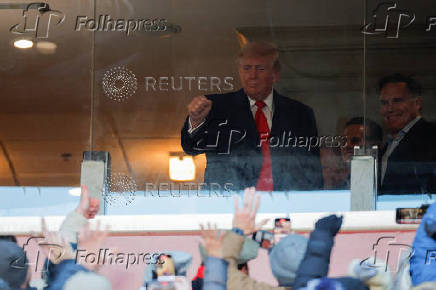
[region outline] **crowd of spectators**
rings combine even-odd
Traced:
[[[158,281],[179,281],[160,278],[165,277],[184,277],[191,263],[192,255],[182,252],[170,251],[155,257],[157,263],[147,266],[144,282],[145,289],[191,289],[196,290],[253,289],[257,290],[276,289],[299,289],[303,290],[340,289],[400,290],[407,289],[436,289],[436,265],[434,257],[428,257],[436,253],[436,202],[429,207],[416,233],[411,252],[402,255],[398,271],[394,277],[391,271],[385,271],[388,267],[384,262],[373,257],[363,261],[355,260],[350,263],[348,277],[328,277],[330,259],[335,237],[342,227],[343,216],[332,215],[318,219],[309,237],[300,234],[290,233],[282,238],[268,251],[271,270],[279,285],[273,286],[263,282],[257,281],[250,276],[247,262],[256,258],[259,250],[259,244],[251,238],[252,234],[260,230],[268,221],[264,220],[256,224],[256,214],[260,204],[260,195],[255,193],[255,188],[247,188],[244,193],[242,206],[239,206],[239,197],[235,196],[235,210],[230,231],[219,230],[214,224],[201,225],[202,242],[199,246],[202,263],[191,285],[185,279],[178,283],[162,283]],[[52,290],[57,289],[101,290],[112,289],[110,281],[99,273],[98,264],[78,264],[74,259],[76,249],[84,249],[90,251],[99,249],[108,234],[108,228],[102,229],[98,221],[95,229],[91,229],[88,220],[94,218],[99,209],[99,202],[89,197],[86,187],[82,187],[81,199],[77,208],[66,217],[58,231],[48,231],[44,218],[41,221],[43,242],[38,243],[40,248],[48,258],[46,262],[47,270],[44,275],[45,285],[44,289]],[[30,287],[31,274],[25,251],[17,243],[15,236],[2,236],[0,240],[0,290],[15,289],[38,289]],[[54,249],[51,245],[58,245]]]

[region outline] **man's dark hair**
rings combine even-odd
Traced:
[[[4,240],[9,241],[16,243],[17,243],[17,240],[15,236],[11,235],[0,235],[0,240]]]
[[[367,140],[376,141],[380,141],[380,143],[383,139],[383,131],[380,125],[379,125],[375,122],[367,118],[366,118],[365,122],[365,126],[369,129],[369,133],[366,137]],[[364,118],[362,117],[355,117],[351,119],[346,123],[344,128],[345,128],[351,125],[360,125],[364,126]]]
[[[384,86],[389,83],[405,83],[407,87],[411,93],[412,97],[415,97],[422,96],[422,88],[420,84],[413,78],[410,76],[406,76],[400,73],[396,73],[396,74],[389,75],[382,78],[378,83],[378,92],[380,93]]]

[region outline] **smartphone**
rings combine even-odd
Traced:
[[[262,230],[253,233],[252,239],[258,243],[259,243],[260,247],[265,248],[263,249],[268,249],[272,247],[274,242],[274,234],[270,232]]]
[[[277,243],[281,240],[280,239],[287,235],[291,233],[291,222],[290,218],[276,218],[274,222],[274,231],[273,229],[274,237],[274,242]]]
[[[418,208],[397,208],[396,211],[396,223],[401,224],[420,224],[422,219],[426,212],[429,206],[430,205],[424,205]]]
[[[291,222],[290,218],[276,218],[274,222],[274,233],[281,234],[289,234],[291,231]]]
[[[158,279],[151,282],[148,282],[145,288],[147,290],[186,290],[191,289],[190,285],[190,281],[188,281],[186,277],[182,276],[162,276],[158,278]]]

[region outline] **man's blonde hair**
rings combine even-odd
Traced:
[[[265,42],[249,42],[242,47],[240,52],[238,56],[238,61],[243,58],[270,57],[272,60],[273,70],[280,71],[280,64],[278,59],[279,57],[278,49],[272,44]]]

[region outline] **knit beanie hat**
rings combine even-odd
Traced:
[[[308,240],[307,238],[301,235],[295,234],[290,234],[283,238],[271,249],[269,257],[272,272],[275,277],[278,281],[280,286],[292,286],[296,277],[296,273],[300,264],[304,257],[306,251]]]
[[[70,277],[65,283],[62,290],[79,290],[77,289],[84,290],[112,290],[112,286],[110,282],[104,277],[94,272],[88,272],[80,271]]]
[[[10,241],[6,241],[2,240],[0,243],[0,279],[2,279],[12,288],[20,288],[25,281],[27,276],[28,269],[28,265],[27,261],[26,254],[22,248],[15,243]]]

